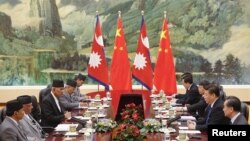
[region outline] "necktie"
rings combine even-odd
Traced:
[[[231,122],[230,120],[229,125],[233,125],[232,120]]]
[[[207,109],[208,113],[206,119],[206,124],[207,126],[208,122],[212,109],[210,105],[207,107]]]
[[[28,115],[31,120],[32,124],[36,127],[39,132],[39,133],[43,139],[45,135],[45,133],[38,122],[30,115]]]

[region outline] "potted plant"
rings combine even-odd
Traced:
[[[144,119],[144,117],[142,105],[136,105],[133,103],[125,105],[125,107],[120,114],[121,114],[121,121],[117,121],[120,123],[126,123],[135,125],[139,128],[142,128],[143,126],[142,122]]]
[[[154,119],[145,119],[143,122],[143,129],[142,127],[140,131],[141,135],[145,136],[144,137],[144,140],[149,141],[162,141],[163,137],[163,136],[160,132],[161,124],[158,120]]]
[[[111,139],[111,132],[117,125],[118,124],[114,121],[110,119],[101,119],[97,122],[96,127],[95,141],[110,141]]]

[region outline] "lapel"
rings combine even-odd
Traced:
[[[64,95],[68,101],[72,102],[70,95],[66,92],[65,91]]]
[[[28,125],[29,126],[30,126],[34,131],[39,133],[39,130],[36,125],[33,124],[31,120],[32,120],[34,119],[29,120],[31,119],[29,119],[25,116],[24,115],[24,119]],[[29,117],[31,118],[30,115]],[[37,124],[37,123],[36,122],[36,124]]]
[[[61,105],[59,100],[59,105],[61,109],[61,112],[60,111],[58,108],[58,107],[54,98],[52,95],[52,93],[50,93],[50,99],[48,100],[50,100],[54,110],[55,108],[58,114],[59,113],[64,112],[63,111],[62,106]]]
[[[25,139],[27,139],[27,137],[23,131],[23,130],[19,128],[21,127],[17,127],[19,126],[15,123],[13,123],[15,122],[11,120],[10,117],[6,117],[6,120],[15,127],[21,136]],[[17,123],[20,125],[20,124],[18,121]]]

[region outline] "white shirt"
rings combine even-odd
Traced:
[[[54,99],[59,110],[61,113],[61,110],[58,99],[57,98],[53,93],[52,91],[51,93]]]

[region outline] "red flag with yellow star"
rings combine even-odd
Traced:
[[[114,48],[111,65],[110,76],[110,85],[111,85],[113,90],[131,90],[132,88],[132,77],[131,73],[129,60],[127,51],[124,33],[122,25],[122,19],[120,15],[119,15],[117,23],[117,28],[115,38]]]
[[[165,94],[169,95],[173,94],[177,92],[176,78],[175,67],[174,65],[172,51],[170,43],[170,37],[168,31],[167,22],[166,18],[164,18],[160,40],[159,49],[157,60],[155,65],[154,74],[154,85],[155,87],[158,92],[162,90],[166,93]]]

